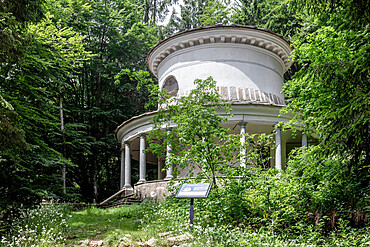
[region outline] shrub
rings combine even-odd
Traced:
[[[47,204],[45,205],[40,205],[32,209],[26,208],[20,209],[19,217],[14,217],[10,231],[7,235],[2,237],[1,242],[1,246],[48,246],[65,240],[64,233],[67,227],[66,220],[71,210],[66,205],[58,204]]]
[[[259,226],[256,224],[252,226],[239,224],[239,226],[227,223],[229,219],[226,212],[232,212],[232,207],[226,211],[217,211],[221,205],[226,209],[227,201],[224,197],[220,197],[222,202],[216,203],[216,197],[205,199],[196,199],[194,202],[194,223],[193,227],[192,238],[187,240],[187,246],[195,246],[199,247],[218,246],[230,247],[243,246],[334,246],[369,246],[370,242],[370,236],[367,229],[356,229],[348,226],[347,222],[341,221],[337,229],[328,235],[323,234],[320,229],[306,222],[307,216],[298,212],[293,212],[294,217],[288,217],[281,213],[295,203],[290,200],[278,210],[275,206],[274,209],[278,212],[272,215],[265,220],[259,219],[257,215],[253,216],[254,222],[261,222]],[[187,233],[189,228],[189,200],[183,199],[179,200],[172,197],[161,203],[145,205],[145,225],[144,229],[147,234],[154,236],[164,232],[171,232],[171,235],[178,235]],[[283,217],[272,226],[271,219],[278,216]],[[252,216],[246,215],[242,218],[245,220],[251,220]],[[280,227],[291,222],[293,226],[289,225],[279,230],[279,225]],[[303,220],[299,220],[298,216],[302,216]]]
[[[334,230],[340,219],[347,221],[349,225],[356,227],[364,227],[366,224],[366,218],[370,211],[370,191],[368,170],[350,165],[352,156],[348,156],[347,159],[343,159],[345,151],[342,156],[324,154],[325,149],[319,145],[310,147],[306,153],[299,152],[295,153],[290,159],[288,165],[287,174],[296,184],[300,184],[300,190],[299,197],[305,200],[306,208],[307,213],[311,214],[312,223],[318,226],[321,219],[326,223],[322,226],[328,230]]]

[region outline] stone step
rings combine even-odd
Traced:
[[[119,199],[115,201],[112,202],[113,197],[112,199],[111,197],[111,202],[108,201],[103,204],[99,204],[99,207],[102,208],[110,208],[115,207],[126,206],[134,204],[139,204],[143,201],[136,196],[136,194],[129,194],[131,195],[121,196],[121,199]],[[117,199],[116,197],[115,199]]]

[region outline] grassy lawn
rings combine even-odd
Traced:
[[[334,231],[326,233],[311,224],[301,225],[300,234],[284,231],[273,233],[271,226],[256,228],[240,227],[221,222],[217,223],[206,215],[204,210],[200,213],[202,204],[194,204],[197,210],[194,216],[193,232],[190,236],[188,231],[189,217],[188,206],[185,201],[168,200],[159,204],[145,202],[140,205],[123,206],[119,208],[104,209],[92,208],[73,212],[70,207],[62,204],[41,205],[31,209],[23,209],[17,218],[16,216],[8,234],[0,239],[0,247],[33,246],[43,247],[56,246],[117,246],[121,247],[150,246],[172,246],[176,245],[185,246],[208,247],[212,246],[233,247],[239,246],[246,247],[272,246],[276,247],[291,246],[356,246],[365,247],[370,246],[369,226],[357,229],[350,226],[342,220]],[[220,217],[220,211],[213,212]]]
[[[73,212],[71,217],[67,220],[68,227],[66,244],[74,245],[82,243],[87,240],[103,240],[105,246],[109,245],[110,246],[116,245],[124,240],[121,239],[124,238],[129,239],[135,246],[135,242],[145,242],[148,238],[147,233],[140,229],[142,213],[141,207],[138,205],[133,205],[129,206],[125,206],[117,208],[106,209],[90,208],[81,211]]]

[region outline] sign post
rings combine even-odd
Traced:
[[[176,196],[176,198],[189,198],[190,200],[190,220],[189,231],[192,232],[193,220],[193,214],[194,198],[207,198],[209,194],[210,190],[212,186],[212,183],[200,183],[198,184],[181,184],[181,185],[178,192]]]
[[[194,198],[191,198],[190,201],[190,214],[189,229],[190,233],[192,232],[193,220],[193,210]]]

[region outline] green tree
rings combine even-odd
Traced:
[[[205,1],[201,1],[185,0],[183,5],[180,6],[180,13],[173,12],[170,19],[169,23],[166,28],[167,31],[169,35],[177,31],[183,31],[189,29],[195,28],[201,26],[200,15],[201,14],[205,4]]]
[[[157,42],[157,27],[142,22],[143,6],[140,2],[124,0],[113,0],[111,1],[75,1],[79,5],[65,4],[55,10],[55,16],[62,16],[64,25],[74,27],[84,37],[85,47],[92,55],[91,59],[84,62],[75,77],[63,86],[63,101],[65,125],[65,148],[66,156],[77,166],[70,170],[67,176],[67,184],[79,187],[83,196],[87,200],[100,200],[112,194],[118,190],[119,172],[118,158],[120,148],[114,137],[114,131],[119,124],[133,116],[143,113],[147,92],[146,88],[137,89],[137,80],[126,75],[121,76],[118,80],[116,76],[123,68],[134,71],[146,69],[145,57],[150,48]]]
[[[222,127],[222,124],[232,115],[231,110],[231,105],[222,100],[216,89],[216,82],[210,77],[205,80],[196,80],[194,83],[197,87],[191,91],[189,95],[179,98],[172,98],[163,91],[162,96],[159,101],[159,110],[153,120],[154,128],[150,133],[149,144],[149,149],[159,157],[164,157],[167,144],[171,146],[171,155],[167,156],[167,168],[172,164],[176,165],[175,169],[179,169],[188,167],[190,172],[187,177],[195,177],[198,179],[205,179],[213,183],[216,188],[218,185],[217,178],[221,178],[225,176],[229,178],[239,174],[244,170],[238,170],[240,158],[247,158],[246,165],[251,165],[258,166],[266,163],[269,158],[262,155],[263,149],[261,146],[271,146],[272,142],[271,135],[265,135],[245,134],[246,140],[244,147],[240,145],[241,134],[230,134],[230,129]],[[244,156],[240,154],[240,148],[247,150]],[[193,169],[200,170],[198,174],[192,174]],[[171,128],[170,132],[163,131],[164,127]],[[224,116],[217,113],[219,112],[225,112]]]
[[[283,87],[287,103],[286,111],[290,111],[294,113],[293,123],[300,123],[303,132],[317,136],[319,144],[307,153],[298,157],[308,164],[303,171],[299,167],[299,158],[293,158],[291,165],[297,169],[304,179],[315,166],[316,172],[305,181],[322,192],[320,195],[331,199],[320,205],[326,205],[324,210],[321,206],[314,207],[321,213],[326,213],[330,210],[337,210],[343,207],[347,210],[366,210],[369,196],[370,132],[370,114],[369,105],[370,101],[369,72],[369,10],[362,1],[290,1],[291,5],[309,14],[306,19],[305,28],[293,45],[295,48],[292,54],[293,59],[301,69]]]
[[[268,19],[268,15],[270,11],[269,0],[239,0],[241,1],[237,1],[237,9],[235,14],[234,15],[235,21],[239,24],[255,26],[261,27],[261,26],[266,24]]]
[[[297,34],[300,30],[303,25],[303,14],[296,10],[291,8],[289,1],[263,0],[239,0],[236,4],[235,11],[231,18],[232,22],[236,24],[246,25],[250,25],[268,29],[274,32],[284,36],[286,38],[290,38]]]
[[[30,203],[46,195],[54,195],[63,196],[61,188],[61,175],[60,168],[65,165],[73,165],[68,159],[61,154],[59,147],[62,142],[60,129],[58,101],[60,95],[58,85],[64,84],[67,79],[72,77],[75,71],[88,56],[88,52],[84,50],[83,38],[71,28],[63,27],[60,21],[52,19],[52,15],[47,11],[43,13],[44,18],[38,21],[20,23],[15,21],[15,26],[19,35],[16,41],[19,52],[10,54],[2,64],[0,68],[0,90],[5,101],[10,104],[1,107],[1,116],[2,130],[6,131],[2,140],[0,152],[1,158],[0,165],[2,170],[1,181],[2,207],[10,207],[17,202]],[[14,147],[10,146],[16,143]]]
[[[144,23],[148,23],[148,24],[152,25],[159,24],[157,23],[163,21],[168,13],[168,9],[172,4],[176,4],[179,0],[144,0],[140,2],[142,2],[143,10],[143,14],[144,18],[143,19]]]
[[[230,5],[230,1],[226,0],[212,0],[210,1],[206,1],[202,12],[199,17],[201,25],[204,26],[210,26],[218,24],[228,24],[230,23],[229,18],[231,14],[231,10],[228,6]]]
[[[229,0],[196,1],[192,0],[185,0],[184,3],[180,7],[180,13],[173,12],[171,16],[168,24],[165,29],[166,31],[166,35],[170,35],[177,31],[182,31],[203,26],[209,26],[219,24],[230,24],[229,18],[232,11]]]
[[[22,33],[26,25],[31,22],[39,20],[43,15],[42,10],[42,1],[33,0],[13,1],[3,0],[0,4],[0,38],[1,42],[0,51],[0,75],[1,81],[5,80],[15,62],[20,59],[25,51],[26,47],[25,43],[29,41],[29,36]],[[6,100],[3,97],[4,90],[0,90],[0,95],[0,131],[1,148],[0,155],[0,161],[1,159],[1,153],[26,147],[26,143],[24,139],[24,132],[21,125],[19,116],[14,109],[14,107]]]

